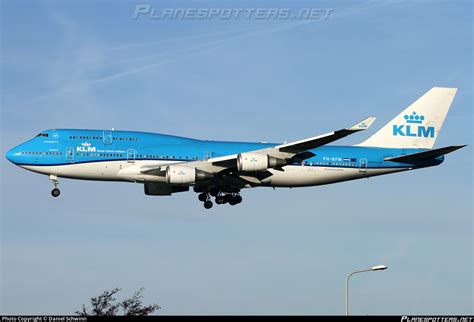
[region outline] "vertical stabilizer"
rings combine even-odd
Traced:
[[[456,88],[448,88],[434,87],[418,99],[407,108],[378,131],[358,146],[365,146],[395,148],[420,148],[431,149],[434,145],[441,128],[448,112],[457,90]]]

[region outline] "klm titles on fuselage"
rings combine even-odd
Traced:
[[[429,126],[417,125],[418,124],[422,124],[424,117],[423,115],[419,115],[415,112],[413,112],[412,115],[405,115],[404,118],[407,124],[397,125],[393,125],[393,135],[396,136],[421,137],[429,138],[433,138],[435,133],[435,129],[433,126]]]
[[[86,143],[82,143],[81,146],[77,146],[76,151],[79,152],[97,152],[96,149],[96,147],[92,147],[91,144],[92,143],[84,142]]]

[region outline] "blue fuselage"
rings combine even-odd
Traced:
[[[201,160],[256,150],[277,145],[277,143],[259,143],[216,141],[200,140],[182,137],[160,134],[130,131],[113,131],[91,130],[59,129],[57,130],[48,130],[8,151],[7,158],[16,165],[25,166],[56,166],[97,162],[118,161],[161,161],[180,162]],[[385,161],[385,158],[408,154],[423,151],[423,149],[396,149],[353,146],[324,146],[311,150],[316,155],[297,165],[321,167],[356,168],[378,169],[385,168],[404,168],[423,167],[437,165],[443,161],[442,157],[436,158],[423,163],[409,164]]]

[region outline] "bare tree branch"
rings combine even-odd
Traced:
[[[97,297],[90,298],[91,306],[90,312],[85,305],[82,305],[82,310],[74,312],[80,316],[113,316],[118,315],[120,308],[122,311],[122,315],[135,316],[146,316],[162,308],[155,304],[144,306],[142,302],[144,288],[140,288],[140,290],[136,292],[129,298],[117,303],[114,295],[122,290],[119,288],[113,288],[115,289],[105,291]]]

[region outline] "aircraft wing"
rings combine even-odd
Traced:
[[[368,129],[372,125],[376,118],[374,117],[370,117],[362,121],[349,128],[339,130],[318,136],[305,139],[297,141],[276,146],[275,149],[281,152],[299,153],[322,146],[342,138],[359,131]]]
[[[342,129],[314,137],[288,143],[281,144],[274,147],[268,148],[247,152],[248,153],[267,154],[271,156],[288,160],[292,158],[294,162],[300,161],[313,157],[314,155],[310,150],[327,144],[342,138],[359,131],[368,129],[372,125],[376,118],[374,117],[370,117],[348,128]],[[228,167],[235,167],[238,154],[233,155],[213,158],[206,160],[215,166]]]
[[[257,154],[264,154],[281,160],[285,160],[288,165],[295,162],[300,162],[306,159],[313,157],[315,154],[307,150],[310,150],[322,146],[340,139],[354,133],[368,129],[372,125],[376,118],[374,117],[369,117],[351,127],[342,129],[321,135],[289,143],[286,143],[272,147],[246,152],[242,153]],[[178,163],[181,165],[195,168],[208,173],[218,173],[224,170],[237,168],[237,162],[238,154],[234,154],[225,156],[196,161]],[[164,175],[167,166],[152,166],[150,167],[144,166],[140,172],[148,174]],[[281,165],[277,165],[271,168],[281,170]]]

